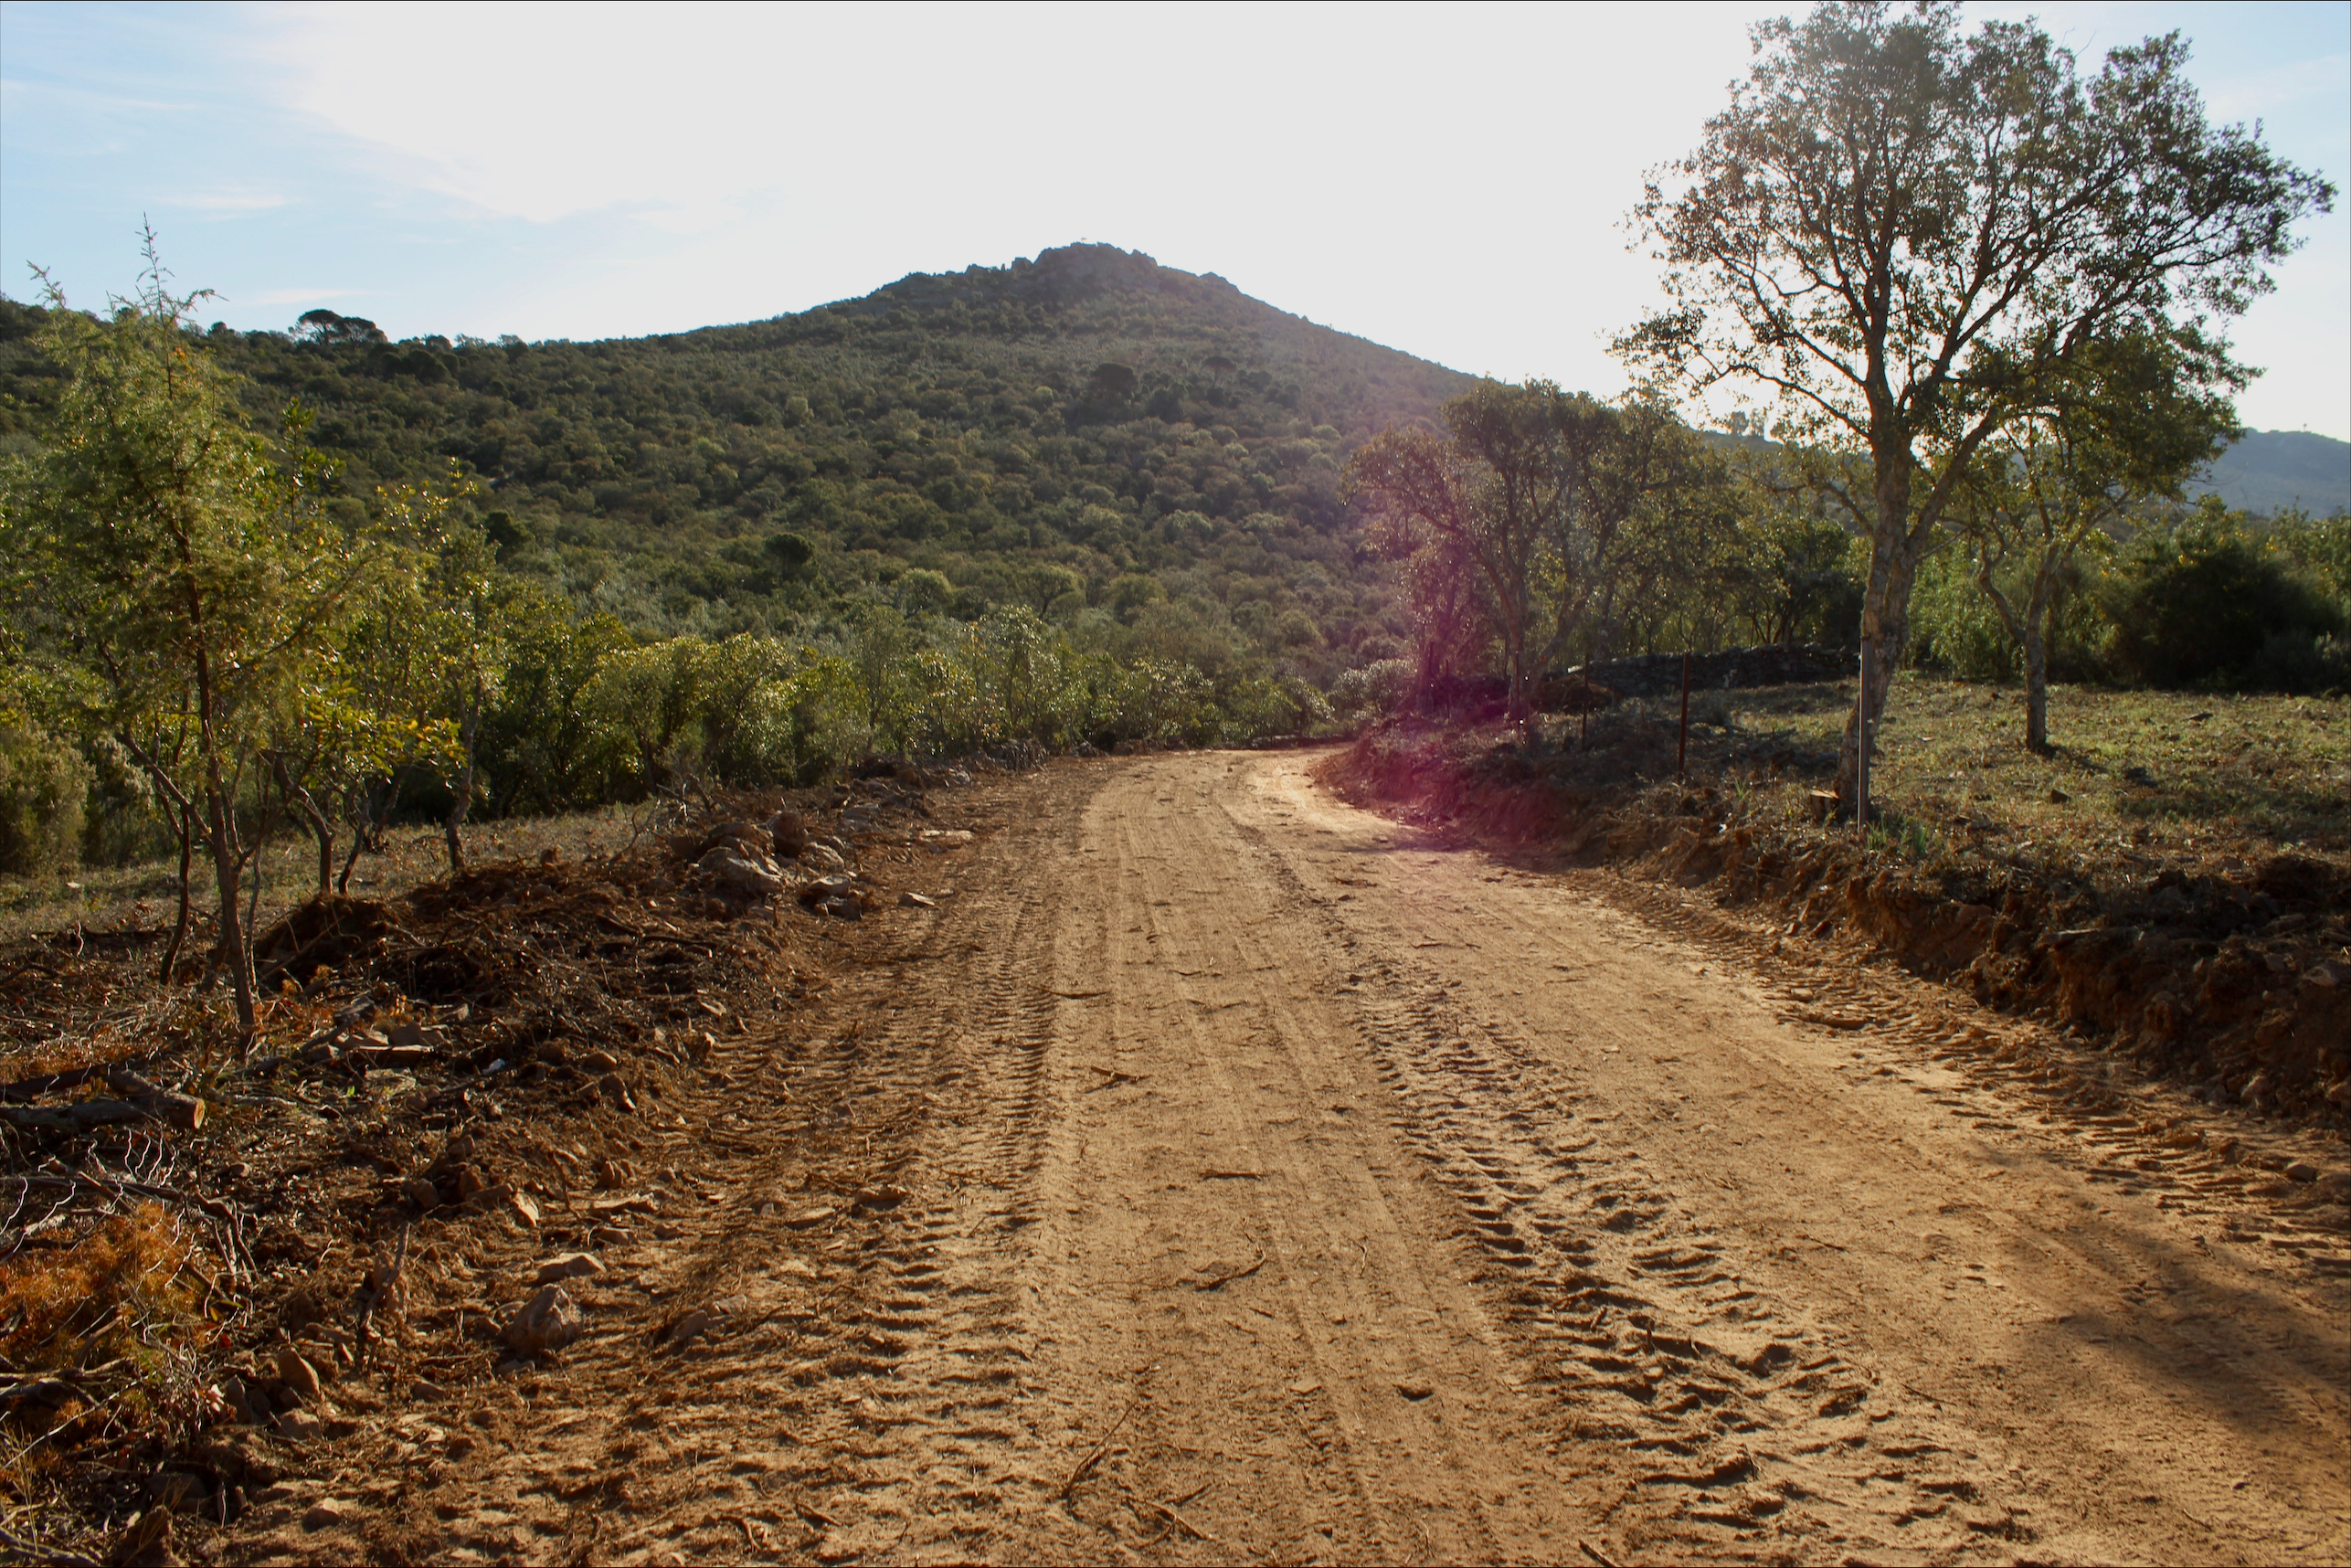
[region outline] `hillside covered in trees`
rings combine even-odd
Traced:
[[[387,341],[370,322],[312,311],[293,334],[211,332],[223,366],[249,378],[244,396],[256,428],[272,429],[290,397],[317,411],[310,439],[342,462],[340,507],[355,514],[376,487],[434,477],[454,459],[480,478],[482,493],[460,503],[490,534],[508,571],[541,578],[584,609],[610,611],[641,634],[811,631],[847,599],[877,594],[972,619],[993,604],[1022,604],[1062,620],[1094,608],[1184,656],[1273,654],[1310,680],[1397,652],[1403,634],[1381,572],[1357,551],[1337,482],[1348,451],[1378,430],[1426,418],[1471,378],[1279,312],[1213,276],[1193,276],[1108,246],[1079,245],[959,274],[912,276],[866,297],[773,320],[654,338],[598,342]],[[58,382],[32,340],[42,313],[10,302],[0,307],[0,418],[11,444],[26,443]]]

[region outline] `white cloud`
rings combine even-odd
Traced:
[[[316,131],[301,149],[315,173],[303,202],[335,202],[356,236],[378,212],[404,246],[365,307],[397,329],[594,337],[763,317],[864,291],[905,273],[1001,261],[1085,236],[1142,249],[1322,322],[1464,369],[1613,390],[1624,381],[1604,342],[1658,301],[1655,269],[1617,227],[1648,167],[1688,150],[1750,58],[1744,24],[1802,0],[1670,6],[1127,6],[301,5],[248,13],[245,78]],[[2351,426],[2342,378],[2345,248],[2325,231],[2280,274],[2286,287],[2240,324],[2240,342],[2273,372],[2245,400],[2249,419]],[[2307,120],[2343,96],[2342,39],[2302,59],[2306,18],[2351,16],[2325,7],[2250,13],[2286,41],[2237,44],[2211,92],[2217,111]],[[2037,11],[2086,54],[2176,25],[2210,34],[2218,23],[2158,5],[2043,5],[1971,7],[1974,16]],[[295,263],[358,276],[338,255]]]

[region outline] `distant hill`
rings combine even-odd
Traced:
[[[2191,495],[2216,493],[2232,508],[2266,516],[2293,506],[2318,517],[2351,510],[2351,443],[2308,432],[2248,431],[2187,488]]]
[[[789,630],[916,567],[943,571],[969,614],[1011,599],[1067,613],[1069,591],[1128,617],[1163,593],[1200,639],[1281,659],[1313,678],[1393,651],[1403,633],[1385,572],[1358,551],[1337,479],[1351,447],[1392,424],[1429,418],[1471,377],[1276,310],[1213,275],[1195,276],[1107,245],[1075,245],[1001,266],[908,277],[864,297],[753,323],[596,343],[420,339],[391,344],[370,323],[313,311],[294,334],[213,332],[223,358],[255,379],[254,417],[270,420],[291,395],[320,410],[314,439],[344,458],[354,507],[374,484],[423,477],[461,458],[489,483],[475,512],[506,545],[507,562],[649,630]],[[30,341],[39,311],[0,301],[0,445],[24,442],[55,381]]]

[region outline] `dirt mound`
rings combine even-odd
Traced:
[[[2325,859],[2287,853],[2219,874],[2163,866],[2151,876],[2117,876],[2113,868],[2064,863],[1975,874],[1914,864],[1802,824],[1757,820],[1742,810],[1736,788],[1641,781],[1638,774],[1669,771],[1670,732],[1624,737],[1615,782],[1558,781],[1559,772],[1502,731],[1387,726],[1326,763],[1322,781],[1349,798],[1467,834],[1488,846],[1561,864],[1604,865],[1689,887],[1706,886],[1720,903],[1775,911],[1790,934],[1859,938],[1919,972],[1944,978],[2004,1011],[2041,1015],[2098,1036],[2155,1075],[2184,1077],[2209,1099],[2331,1128],[2351,1126],[2351,874]]]
[[[774,1033],[856,947],[836,918],[928,904],[917,890],[966,832],[933,831],[926,791],[969,772],[895,768],[831,789],[723,793],[697,800],[620,854],[487,861],[395,898],[312,897],[266,924],[255,939],[264,996],[260,1038],[240,1048],[228,1036],[218,991],[154,982],[165,933],[142,927],[22,939],[1,950],[0,1110],[0,1326],[12,1379],[0,1405],[16,1459],[0,1464],[0,1494],[43,1520],[42,1541],[87,1558],[135,1557],[167,1537],[175,1515],[228,1523],[303,1445],[328,1444],[404,1378],[474,1381],[519,1351],[480,1308],[476,1266],[491,1253],[632,1244],[658,1212],[643,1152],[681,1138],[680,1107],[704,1093],[718,1044],[758,1030]],[[710,866],[714,854],[767,864],[768,879],[729,880]],[[432,1318],[410,1308],[439,1291],[461,1308]]]

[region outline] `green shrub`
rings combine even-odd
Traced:
[[[82,864],[93,866],[118,866],[164,855],[174,851],[175,842],[165,821],[154,809],[153,785],[119,743],[103,736],[86,752],[92,777],[84,796],[79,851]]]
[[[1969,563],[1955,550],[1946,550],[1922,564],[1912,601],[1910,654],[1915,663],[1970,681],[2007,681],[2021,674],[2021,652],[2008,633],[1992,602],[1975,579]]]
[[[2109,584],[2104,609],[2112,627],[2109,658],[2124,678],[2158,686],[2250,686],[2267,683],[2265,675],[2292,673],[2298,681],[2324,663],[2316,645],[2342,631],[2342,610],[2272,537],[2255,532],[2240,515],[2208,507],[2173,529],[2144,534]]]
[[[93,779],[93,770],[71,745],[22,722],[0,722],[0,873],[26,875],[70,869],[76,864],[84,816],[84,799]]]
[[[1357,724],[1375,719],[1393,711],[1412,683],[1414,662],[1404,658],[1388,658],[1341,673],[1333,683],[1329,702],[1335,716],[1342,723]]]
[[[2321,694],[2351,691],[2351,636],[2314,633],[2306,629],[2291,629],[2271,634],[2251,667],[2252,684],[2283,693]]]

